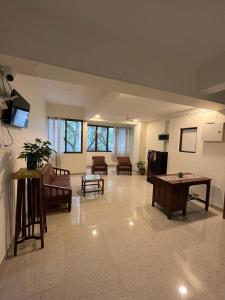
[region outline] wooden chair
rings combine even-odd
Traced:
[[[122,171],[128,172],[128,174],[132,175],[132,165],[130,161],[130,158],[128,157],[117,157],[118,163],[117,168],[117,172],[118,176],[121,170]]]
[[[102,172],[106,174],[107,176],[108,172],[108,167],[105,161],[105,157],[103,156],[93,156],[92,159],[93,164],[92,165],[92,174],[96,173],[97,172]]]

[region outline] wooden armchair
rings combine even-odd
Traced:
[[[42,175],[43,187],[43,193],[46,211],[48,213],[63,211],[66,211],[71,212],[72,192],[70,181],[70,172],[71,171],[57,168],[53,168],[50,164],[46,164],[43,171]]]
[[[108,172],[108,167],[105,161],[105,157],[103,156],[93,156],[92,159],[92,174],[94,174],[96,172],[104,172],[107,176]]]
[[[132,175],[132,165],[130,161],[130,158],[128,157],[117,157],[118,163],[117,168],[117,172],[118,176],[121,170],[122,171],[128,172],[128,174]]]

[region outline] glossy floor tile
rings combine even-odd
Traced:
[[[188,203],[188,209],[187,218],[177,213],[170,222],[159,207],[151,207],[152,185],[146,182],[145,177],[135,175],[131,176],[123,175],[117,176],[112,169],[109,176],[104,176],[105,182],[105,194],[89,194],[85,197],[80,195],[80,176],[72,176],[73,198],[73,207],[71,213],[65,213],[48,216],[48,232],[45,236],[45,248],[40,250],[39,242],[29,241],[26,245],[20,246],[17,257],[9,256],[0,267],[0,300],[35,300],[40,299],[47,300],[52,299],[56,300],[91,299],[169,299],[225,299],[225,222],[222,218],[222,213],[212,208],[208,212],[204,211],[203,204],[195,201]]]

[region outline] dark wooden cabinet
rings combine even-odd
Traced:
[[[168,152],[163,152],[159,151],[149,150],[148,153],[148,157],[147,176],[147,181],[151,183],[153,183],[154,177],[154,175],[162,175],[166,174],[167,170],[167,166]]]

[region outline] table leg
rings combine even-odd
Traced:
[[[18,255],[17,254],[17,244],[19,237],[19,235],[21,227],[21,213],[22,195],[22,181],[20,180],[18,180],[17,193],[16,213],[15,228],[15,234],[14,251],[14,256]]]
[[[171,220],[172,216],[172,212],[169,211],[167,215],[168,219]]]
[[[102,180],[102,194],[104,194],[104,180]]]
[[[152,201],[152,205],[154,208],[155,204],[155,200],[154,202],[155,195],[154,197],[155,193],[155,188],[153,184],[153,188]]]
[[[207,188],[206,193],[206,199],[205,206],[205,210],[208,211],[209,202],[210,190],[210,182],[206,184]]]
[[[225,220],[225,195],[224,197],[224,202],[223,213],[223,217]]]
[[[83,186],[83,194],[85,197],[86,191],[86,183],[84,181]]]

